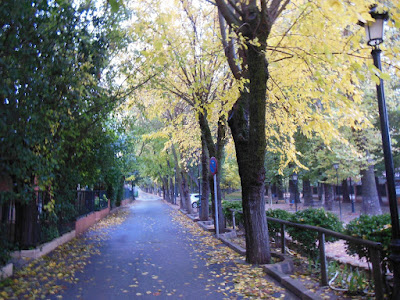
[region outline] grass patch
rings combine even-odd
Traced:
[[[242,196],[241,191],[237,191],[237,192],[228,193],[227,192],[223,198],[223,200],[229,201],[236,200],[241,200]]]

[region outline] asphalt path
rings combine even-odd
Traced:
[[[220,292],[220,287],[225,284],[223,277],[214,277],[221,266],[206,266],[205,254],[195,250],[196,244],[191,234],[172,220],[171,213],[172,209],[157,196],[144,193],[141,193],[140,198],[128,207],[128,216],[122,224],[118,225],[100,247],[100,255],[93,256],[83,272],[75,275],[79,280],[74,284],[69,284],[61,295],[63,299],[205,299],[241,299],[231,293],[228,297]]]

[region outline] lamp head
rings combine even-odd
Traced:
[[[367,43],[370,46],[376,47],[383,42],[384,32],[384,26],[386,22],[389,18],[389,15],[387,11],[380,13],[376,11],[377,5],[375,4],[370,7],[370,14],[374,21],[367,21],[366,23],[362,22],[359,22],[360,25],[364,27],[366,31],[366,35]]]

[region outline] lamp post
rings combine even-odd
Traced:
[[[295,209],[296,213],[298,211],[297,204],[297,198],[298,182],[298,176],[296,172],[294,172],[292,176],[292,180],[294,181],[294,186],[295,190],[294,193],[295,195],[294,194]]]
[[[339,212],[340,220],[342,220],[342,212],[341,201],[340,196],[338,190],[339,183],[338,182],[338,171],[339,165],[338,163],[334,163],[333,166],[336,171],[336,176],[337,182],[335,191],[336,193],[336,197],[338,198],[339,204]]]
[[[394,280],[393,299],[400,299],[400,232],[398,208],[395,185],[394,168],[389,130],[389,126],[384,91],[384,82],[380,77],[380,83],[376,85],[381,129],[383,149],[387,183],[388,187],[388,199],[390,208],[392,231],[391,247],[392,253],[390,257],[393,266]],[[380,13],[376,12],[376,5],[371,7],[370,13],[374,21],[370,21],[363,25],[366,31],[367,40],[367,44],[372,47],[372,55],[375,67],[382,71],[379,44],[383,43],[384,23],[389,19],[388,12]]]

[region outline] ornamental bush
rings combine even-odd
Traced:
[[[383,249],[381,255],[381,263],[383,268],[385,269],[390,266],[389,262],[391,235],[391,219],[389,214],[385,214],[376,216],[362,215],[356,219],[355,219],[348,223],[345,229],[345,234],[356,237],[376,242],[381,242]],[[356,244],[346,240],[346,245],[347,247],[346,252],[351,255],[357,254],[361,258],[365,257],[368,261],[372,261],[367,247]]]
[[[338,232],[343,232],[343,227],[342,223],[336,215],[321,208],[319,209],[308,208],[308,209],[299,211],[292,215],[291,222],[316,226],[331,230]],[[314,260],[318,257],[317,241],[318,243],[318,232],[299,228],[290,226],[287,229],[289,234],[301,247],[307,256]],[[325,242],[332,242],[336,240],[334,237],[326,236]]]
[[[293,214],[285,210],[279,209],[270,209],[266,211],[266,216],[269,217],[290,221],[292,217]],[[280,224],[276,222],[268,221],[268,228],[270,236],[275,237],[280,233],[281,228],[281,224]]]

